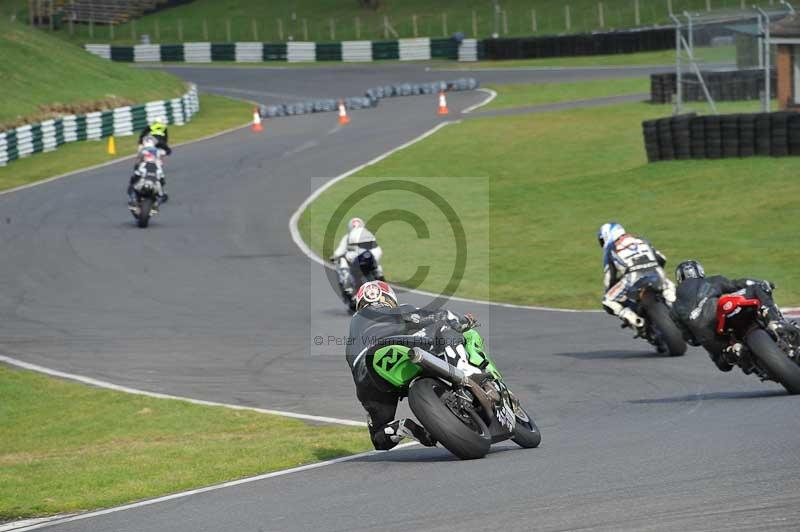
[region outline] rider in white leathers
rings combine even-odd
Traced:
[[[380,262],[382,251],[378,245],[375,237],[366,227],[361,218],[352,218],[348,225],[348,233],[342,237],[339,244],[330,258],[331,262],[336,263],[340,282],[343,288],[348,295],[352,294],[358,287],[352,286],[351,267],[362,252],[368,250],[373,256],[376,268],[375,272],[377,280],[384,280],[383,272]]]
[[[638,329],[644,325],[644,319],[626,305],[628,289],[645,273],[657,273],[663,281],[663,296],[670,307],[675,300],[675,285],[665,274],[663,267],[666,262],[666,257],[651,245],[647,240],[628,234],[622,226],[616,223],[611,222],[602,225],[598,233],[598,240],[603,249],[604,279],[605,292],[602,304],[607,312],[620,318],[633,327]]]

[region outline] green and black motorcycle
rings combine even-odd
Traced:
[[[524,448],[535,448],[541,443],[541,434],[533,419],[525,410],[503,380],[502,376],[484,349],[483,339],[474,328],[461,334],[439,323],[429,329],[434,332],[433,341],[405,336],[385,339],[385,344],[373,352],[371,364],[375,374],[390,388],[408,396],[410,408],[419,421],[437,441],[460,459],[481,458],[488,453],[491,444],[510,439]]]

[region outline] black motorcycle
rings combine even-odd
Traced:
[[[800,394],[800,328],[796,325],[788,322],[776,330],[769,329],[767,317],[760,311],[762,304],[758,298],[747,298],[741,292],[722,296],[717,302],[716,313],[716,333],[726,339],[730,344],[721,354],[729,364],[739,366],[745,374],[755,374],[763,380],[771,380],[779,383],[791,394]]]
[[[644,319],[644,325],[637,330],[636,337],[642,337],[655,347],[659,353],[664,353],[670,356],[681,356],[685,354],[687,346],[679,329],[670,316],[669,307],[663,295],[664,282],[657,273],[642,275],[628,290],[627,299],[634,304],[632,310]]]
[[[132,186],[136,196],[136,201],[134,205],[130,205],[129,209],[136,220],[139,228],[147,228],[151,217],[159,214],[159,198],[161,191],[161,187],[159,179],[160,170],[158,164],[154,162],[148,162],[143,164],[143,170],[140,175],[139,180]]]
[[[382,276],[378,275],[378,263],[372,251],[376,246],[373,242],[372,245],[360,245],[357,256],[353,261],[349,263],[349,278],[345,280],[339,278],[339,284],[340,296],[351,312],[355,312],[356,308],[356,295],[360,287],[367,282],[378,280],[384,280]]]

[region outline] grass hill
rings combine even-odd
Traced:
[[[116,106],[174,97],[184,92],[184,83],[173,76],[164,73],[138,69],[104,60],[87,53],[78,46],[64,41],[43,31],[35,30],[22,23],[10,21],[9,16],[0,16],[0,95],[0,130],[62,114],[93,111]]]
[[[408,37],[419,36],[439,37],[462,31],[468,36],[488,37],[494,32],[495,19],[492,0],[380,0],[378,9],[363,8],[356,0],[196,0],[190,3],[157,12],[130,23],[114,27],[96,26],[90,29],[87,25],[76,25],[73,37],[65,27],[56,33],[80,42],[109,42],[130,43],[147,33],[152,42],[169,43],[192,41],[277,41],[295,40],[329,41],[359,39],[376,40],[386,37],[385,21],[390,27],[389,38]],[[552,34],[585,32],[600,29],[598,0],[498,0],[501,10],[498,20],[498,28],[501,36],[533,35],[532,9],[536,11],[536,34]],[[636,26],[635,0],[603,0],[604,28],[628,28]],[[667,0],[639,0],[639,24],[667,23]],[[684,10],[706,10],[706,0],[672,0],[673,11],[680,13]],[[731,9],[740,7],[742,0],[709,0],[713,9]],[[15,12],[24,19],[25,0],[3,0],[7,3],[6,12]],[[771,0],[756,0],[756,5],[769,6]],[[566,6],[570,12],[570,28],[566,27]]]

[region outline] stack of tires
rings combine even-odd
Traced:
[[[722,115],[720,119],[721,147],[721,158],[732,158],[739,157],[740,144],[739,115],[734,114]]]
[[[800,113],[792,113],[787,120],[788,144],[789,156],[800,156]]]
[[[647,158],[649,162],[664,160],[660,152],[660,146],[658,136],[658,120],[647,120],[642,123],[645,147]]]
[[[712,98],[716,101],[732,101],[759,100],[764,87],[764,72],[760,69],[744,69],[733,71],[705,71],[701,72],[707,88]],[[651,74],[651,103],[671,103],[673,95],[677,92],[677,80],[675,72],[655,74]],[[686,72],[682,76],[683,101],[705,101],[705,94],[699,79],[694,72]],[[776,96],[776,74],[773,70],[771,88],[772,97]]]
[[[650,162],[666,160],[738,158],[757,156],[784,157],[789,155],[800,156],[800,113],[778,112],[772,113],[715,115],[707,116],[683,115],[642,122],[646,154]]]
[[[771,114],[770,119],[770,156],[775,157],[784,157],[789,155],[788,144],[788,113],[782,113],[780,112]]]
[[[739,157],[751,157],[755,155],[755,138],[756,134],[755,129],[755,125],[756,115],[750,114],[739,114],[738,119],[739,151]]]
[[[755,116],[754,129],[755,140],[754,144],[756,156],[770,156],[770,116],[767,114],[760,114]]]
[[[672,99],[672,95],[676,92],[676,77],[674,73],[665,73],[661,74],[651,74],[651,103],[658,104],[670,103]]]
[[[706,152],[705,131],[705,121],[700,119],[690,120],[689,130],[690,132],[690,141],[691,155],[693,159],[703,159],[707,158]]]
[[[704,124],[704,132],[706,144],[706,158],[711,159],[718,159],[722,157],[722,143],[721,120],[719,116],[703,116]]]
[[[670,128],[675,159],[680,160],[692,159],[691,152],[690,123],[695,114],[688,114],[674,117],[670,124]]]

